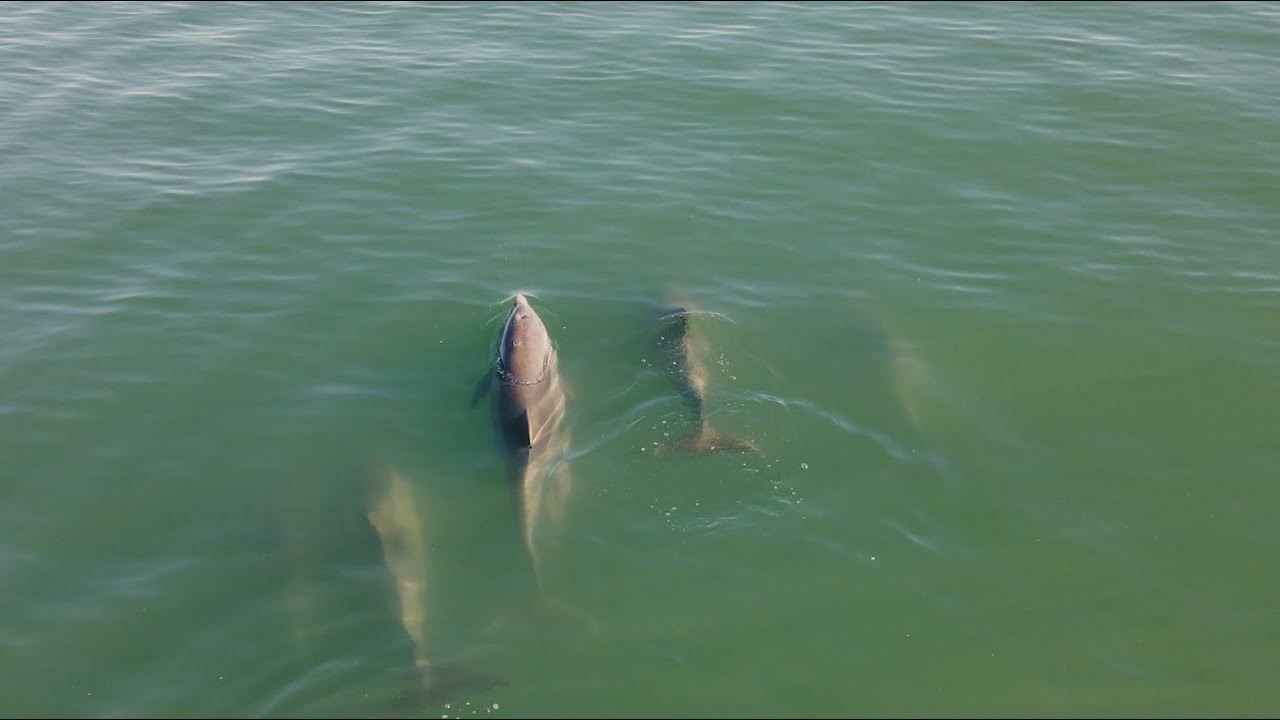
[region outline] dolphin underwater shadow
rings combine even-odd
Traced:
[[[698,329],[700,312],[668,290],[662,297],[658,312],[656,345],[667,376],[686,404],[690,413],[693,429],[679,438],[656,449],[654,455],[661,456],[679,453],[744,453],[764,456],[762,452],[753,442],[722,432],[710,426],[705,410],[709,377],[705,359],[708,350],[705,337]]]

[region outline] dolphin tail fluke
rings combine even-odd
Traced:
[[[379,716],[388,717],[422,717],[424,712],[434,711],[444,704],[509,684],[506,678],[495,673],[475,670],[456,664],[419,663],[419,676],[387,706]]]
[[[431,664],[421,667],[425,701],[435,704],[448,701],[468,693],[480,693],[496,687],[509,685],[507,679],[498,674],[451,664]]]
[[[761,455],[764,454],[750,441],[716,430],[704,424],[698,429],[666,445],[660,446],[657,451],[658,455],[680,454],[738,453]]]
[[[488,627],[489,633],[553,633],[562,637],[567,633],[577,634],[584,633],[593,637],[600,637],[603,633],[603,627],[597,618],[574,603],[539,586],[537,595],[517,608],[508,609],[493,620]]]
[[[567,621],[570,625],[584,628],[591,634],[597,636],[601,635],[601,625],[595,617],[575,604],[546,589],[540,578],[538,582],[540,600],[542,609],[540,614],[549,619]]]

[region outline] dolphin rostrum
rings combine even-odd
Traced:
[[[706,352],[705,338],[697,332],[693,318],[697,313],[673,296],[668,295],[658,325],[658,347],[667,375],[688,406],[694,427],[690,432],[674,441],[657,449],[657,455],[673,453],[701,453],[724,452],[761,454],[760,450],[749,441],[726,434],[710,427],[705,412],[708,374],[704,359]]]
[[[498,341],[492,365],[478,387],[472,401],[473,408],[490,389],[494,428],[507,460],[508,474],[520,518],[523,537],[537,575],[539,570],[539,559],[535,541],[538,524],[545,512],[558,517],[568,493],[570,482],[566,468],[561,463],[569,446],[569,434],[560,430],[566,407],[566,393],[559,374],[557,351],[542,320],[522,294],[517,294]]]

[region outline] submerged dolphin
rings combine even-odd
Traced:
[[[491,673],[474,671],[452,665],[433,663],[427,653],[426,638],[428,575],[427,538],[416,498],[409,481],[399,472],[390,471],[384,486],[367,516],[381,543],[385,563],[391,575],[400,607],[402,627],[413,643],[415,663],[421,680],[421,691],[410,693],[405,699],[410,703],[417,701],[428,703],[442,702],[463,691],[476,691],[507,684],[505,679]]]
[[[425,670],[430,666],[425,647],[427,545],[421,519],[408,481],[399,472],[392,472],[387,481],[386,488],[368,513],[368,520],[375,530],[382,546],[384,561],[392,577],[400,607],[402,627],[414,643],[415,663],[419,669]]]
[[[523,537],[537,574],[540,568],[535,540],[537,525],[545,511],[557,516],[568,493],[569,480],[566,468],[560,465],[569,444],[569,434],[560,430],[566,409],[566,393],[559,374],[557,352],[543,322],[522,294],[517,294],[498,341],[492,366],[477,388],[472,401],[473,408],[490,389],[494,428],[507,460],[508,474],[520,518]]]
[[[678,452],[693,453],[732,452],[761,454],[758,448],[750,442],[724,433],[710,427],[705,414],[705,404],[708,381],[707,369],[703,358],[707,352],[705,339],[697,332],[692,319],[695,314],[686,303],[679,302],[674,296],[667,295],[658,325],[658,346],[668,376],[689,407],[694,427],[687,435],[657,449],[659,455]]]

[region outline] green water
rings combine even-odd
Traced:
[[[0,714],[13,717],[582,716],[1268,716],[1280,705],[1280,581],[1274,572],[1280,383],[1280,11],[1272,4],[4,4],[0,11],[0,509]],[[513,293],[528,293],[556,341],[569,404],[571,496],[541,532],[542,592],[524,549],[486,409],[469,403]],[[654,353],[652,303],[673,286],[704,311],[711,424],[755,442],[766,454],[655,457],[652,449],[687,430],[687,410]],[[432,662],[500,676],[506,684],[423,699],[391,574],[367,517],[396,473],[408,482],[397,509],[425,538],[423,649]]]

